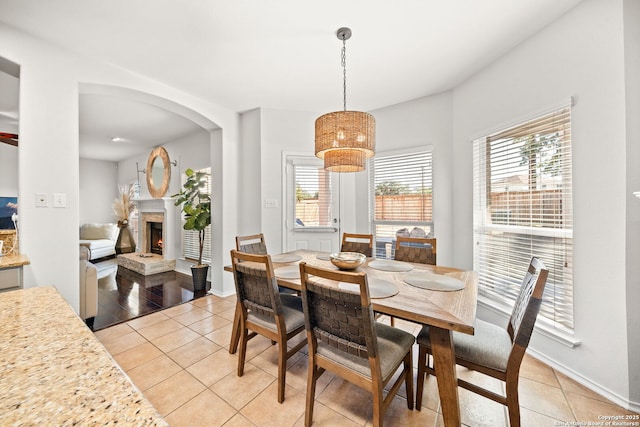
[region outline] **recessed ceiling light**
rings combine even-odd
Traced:
[[[125,140],[124,138],[120,137],[113,137],[111,138],[112,142],[124,142]]]

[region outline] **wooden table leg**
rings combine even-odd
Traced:
[[[450,330],[438,328],[431,326],[430,331],[431,346],[434,359],[434,367],[436,372],[437,382],[441,403],[444,422],[446,427],[459,427],[461,424],[455,358],[454,349]]]
[[[241,308],[237,303],[232,327],[231,340],[230,338],[229,353],[231,354],[235,354],[237,350],[239,342],[240,336],[240,328]]]

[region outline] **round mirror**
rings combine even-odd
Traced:
[[[169,186],[171,173],[169,156],[166,150],[162,147],[157,147],[150,153],[147,164],[146,171],[146,176],[147,184],[150,195],[154,198],[162,198],[166,193]]]

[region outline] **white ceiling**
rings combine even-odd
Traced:
[[[327,0],[319,1],[281,0],[109,0],[0,0],[0,20],[6,23],[78,53],[118,65],[180,89],[237,112],[259,107],[324,112],[342,109],[342,70],[340,64],[341,43],[334,34],[339,27],[350,26],[354,35],[347,42],[347,108],[367,111],[452,89],[576,5],[582,0],[407,0],[393,3],[387,0]],[[171,129],[191,131],[185,123],[175,122],[160,111],[143,112],[149,106],[87,94],[81,101],[81,144],[93,144],[110,136],[121,136],[139,142],[157,138],[165,124],[164,136]],[[97,151],[85,149],[85,156],[100,158]],[[135,123],[130,123],[134,114],[139,115]]]

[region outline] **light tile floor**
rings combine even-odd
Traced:
[[[306,347],[288,362],[285,402],[277,404],[277,349],[268,340],[259,336],[249,341],[247,360],[243,378],[236,375],[238,357],[227,352],[236,297],[223,299],[210,295],[205,297],[96,332],[98,338],[134,383],[172,426],[227,426],[304,426],[304,417],[307,371]],[[573,422],[598,422],[601,415],[633,415],[533,358],[526,355],[521,371],[520,392],[522,426],[555,426]],[[314,426],[371,426],[370,394],[326,372],[317,383]],[[426,380],[422,411],[408,411],[403,387],[388,410],[384,420],[385,426],[442,426],[436,380],[430,377]],[[503,406],[459,388],[462,420],[466,426],[508,426],[506,410]],[[484,385],[503,392],[502,383],[461,368],[459,374],[461,378],[474,377],[484,381]],[[396,319],[396,326],[417,333],[418,325]]]

